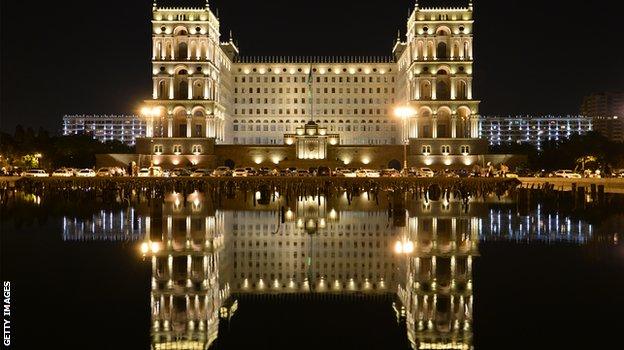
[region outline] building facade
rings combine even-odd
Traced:
[[[341,144],[383,145],[400,143],[400,121],[394,115],[397,85],[396,62],[390,57],[240,57],[234,65],[234,108],[228,142],[236,144],[284,144],[284,134],[295,132],[296,128],[312,120],[329,131],[340,135]]]
[[[408,162],[412,165],[441,165],[474,163],[461,158],[486,153],[487,145],[480,137],[479,101],[473,98],[472,88],[473,44],[473,2],[462,8],[421,8],[418,3],[408,19],[406,40],[402,41],[399,34],[390,57],[241,57],[231,37],[225,42],[220,42],[220,23],[207,3],[203,8],[161,8],[154,3],[152,25],[152,99],[146,101],[141,113],[147,124],[147,137],[143,141],[147,156],[158,155],[166,166],[173,165],[175,155],[201,156],[201,160],[217,161],[221,158],[214,156],[222,145],[295,147],[291,136],[311,122],[328,134],[336,135],[333,147],[346,146],[381,147],[410,143]],[[331,159],[329,149],[319,161],[350,163],[338,157]],[[397,159],[379,159],[380,163],[388,164]]]
[[[438,149],[449,139],[473,140],[479,138],[479,118],[478,111],[479,101],[474,99],[472,91],[473,59],[473,6],[471,0],[467,8],[421,8],[416,2],[416,7],[409,17],[407,25],[407,39],[404,43],[397,39],[393,52],[397,62],[398,78],[398,89],[397,100],[402,104],[409,106],[409,111],[415,112],[404,115],[404,124],[402,130],[402,139],[428,139],[434,146],[432,152],[441,153]],[[457,149],[450,153],[460,153]]]
[[[585,97],[581,107],[581,114],[592,117],[594,122],[594,127],[596,131],[613,141],[620,142],[624,142],[624,92],[606,92],[604,93],[595,93]]]
[[[137,138],[142,138],[146,137],[146,122],[137,116],[133,115],[65,115],[63,118],[63,135],[89,135],[101,142],[111,141],[115,140],[131,146],[135,144]]]
[[[567,139],[574,135],[583,135],[593,130],[593,121],[592,117],[576,116],[485,116],[481,122],[481,137],[488,140],[490,145],[519,144],[525,143],[533,145],[539,150],[543,144],[552,141],[557,141]]]

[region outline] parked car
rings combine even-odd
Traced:
[[[311,176],[309,170],[305,169],[297,169],[296,174],[296,176],[301,177]]]
[[[380,171],[373,169],[363,169],[366,175],[365,177],[374,178],[379,178],[380,176]]]
[[[30,169],[22,173],[22,176],[25,177],[49,177],[49,175],[45,170],[41,169]]]
[[[399,171],[395,169],[383,169],[382,171],[381,169],[380,176],[383,177],[400,177],[400,175],[401,175]]]
[[[346,177],[351,178],[357,177],[357,174],[355,170],[351,169],[342,169],[341,172],[342,176]]]
[[[86,168],[78,171],[76,174],[77,177],[94,177],[96,176],[96,172],[92,169],[88,168]]]
[[[74,172],[69,169],[65,168],[61,168],[56,170],[52,173],[52,177],[70,177],[74,176]]]
[[[419,177],[434,177],[435,174],[433,170],[427,167],[421,167],[419,170],[418,175],[419,173]]]
[[[142,168],[138,171],[137,176],[140,177],[150,177],[150,169],[148,168]]]
[[[225,166],[219,166],[214,170],[212,175],[216,177],[231,176],[232,174],[231,170],[229,167]]]
[[[194,177],[206,177],[210,176],[212,172],[208,169],[197,169],[189,176]]]
[[[255,168],[251,167],[245,167],[245,169],[248,177],[249,176],[256,176],[257,174],[257,172]]]
[[[322,167],[318,167],[316,175],[319,176],[331,176],[332,174],[331,170],[329,167],[321,166]]]
[[[235,168],[232,174],[233,177],[246,177],[248,176],[247,171],[245,168]]]
[[[292,176],[292,172],[288,169],[280,169],[278,175],[279,176]]]
[[[191,176],[192,172],[187,169],[183,168],[174,168],[169,172],[169,176],[172,177],[180,177]]]
[[[106,167],[105,167],[98,169],[98,171],[96,172],[96,176],[101,177],[112,177],[114,174],[114,170],[110,168]]]
[[[558,170],[553,173],[554,177],[569,178],[581,178],[581,175],[572,171],[573,170]]]
[[[270,169],[267,167],[262,167],[258,169],[257,174],[259,176],[267,176],[271,175],[271,169]]]

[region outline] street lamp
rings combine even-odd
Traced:
[[[401,118],[404,122],[404,128],[411,117],[415,115],[416,113],[414,109],[408,105],[402,106],[396,108],[394,112],[397,117]],[[409,131],[404,133],[403,146],[404,144],[403,151],[403,171],[406,172],[408,164],[407,163],[407,147],[409,140]]]
[[[141,108],[140,112],[143,117],[147,118],[149,122],[148,127],[149,133],[148,131],[146,136],[151,137],[155,136],[153,130],[154,126],[153,122],[155,117],[159,117],[161,112],[160,108],[155,107],[151,108],[146,106],[142,108]]]

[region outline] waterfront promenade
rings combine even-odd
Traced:
[[[604,186],[604,193],[613,193],[624,194],[624,178],[582,178],[572,179],[545,177],[541,178],[533,177],[521,177],[519,178],[522,187],[535,188],[542,187],[547,183],[553,185],[555,190],[564,191],[571,191],[574,185],[577,187],[584,187],[589,190],[592,185],[599,186]]]

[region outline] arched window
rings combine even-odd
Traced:
[[[445,81],[437,81],[436,96],[437,99],[442,100],[450,100],[450,94],[449,90],[448,85]]]
[[[188,82],[185,80],[184,80],[179,83],[179,87],[178,92],[179,99],[188,99]]]
[[[178,44],[178,58],[183,60],[188,58],[188,48],[186,43],[184,42],[182,42]]]
[[[458,99],[463,100],[467,99],[467,89],[466,82],[464,81],[459,81],[458,86]]]
[[[468,58],[469,58],[469,46],[468,42],[464,42],[464,48],[463,57]]]
[[[167,99],[166,82],[163,80],[159,82],[158,87],[158,98],[163,99]]]
[[[446,43],[442,42],[439,42],[437,48],[437,58],[440,59],[444,59],[448,58],[447,47]]]
[[[201,82],[196,82],[193,87],[193,99],[202,99],[203,97],[203,86]]]
[[[423,99],[427,100],[432,98],[432,94],[431,83],[428,81],[423,81],[421,82],[420,91],[420,95],[421,99]]]

